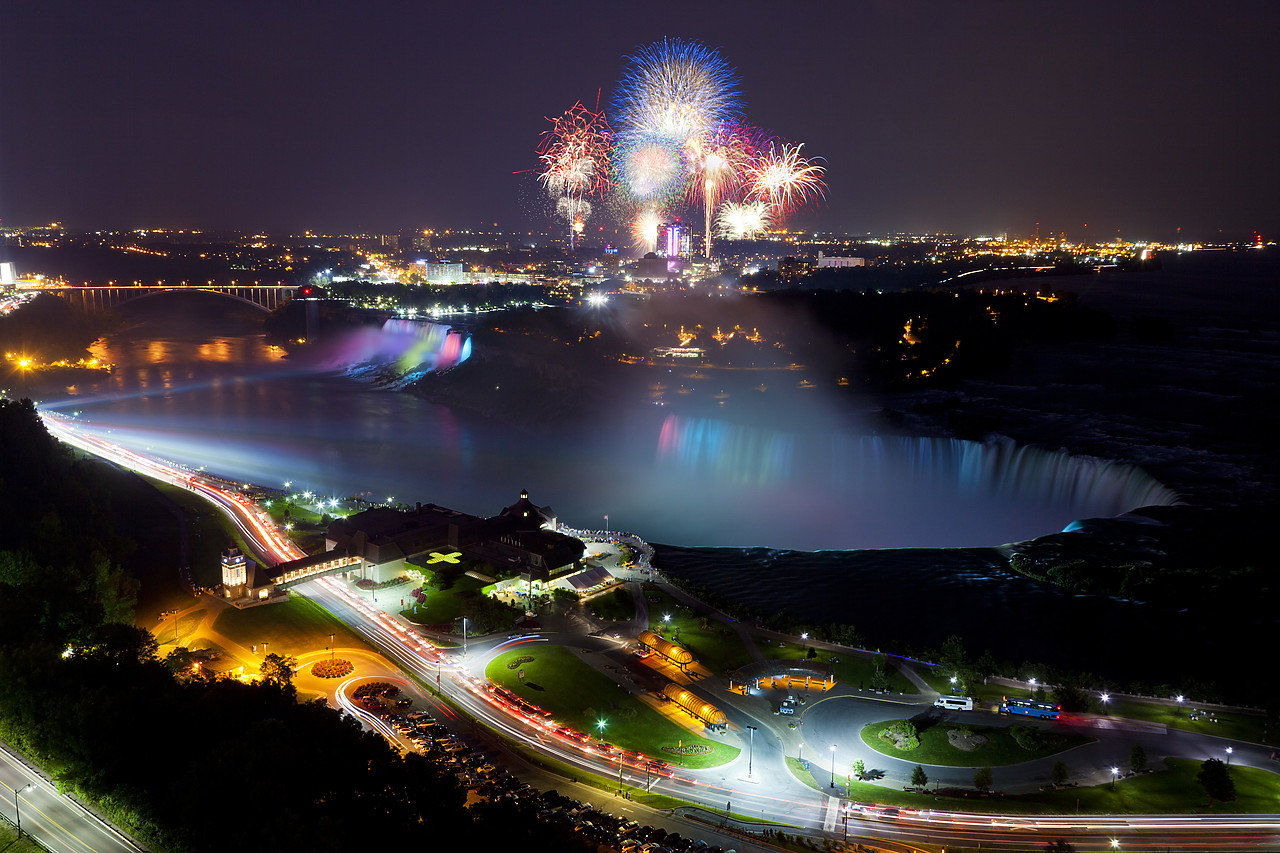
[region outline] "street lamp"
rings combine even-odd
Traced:
[[[1177,708],[1179,717],[1181,714],[1181,706],[1184,701],[1184,695],[1180,694],[1176,696]]]
[[[1229,746],[1224,749],[1227,755],[1227,763],[1228,768],[1230,766],[1231,756],[1233,752],[1233,748]]]
[[[178,610],[170,610],[162,611],[160,615],[162,620],[171,616],[174,618],[174,642],[177,643],[178,639]]]
[[[15,822],[19,840],[22,836],[22,832],[20,819],[19,802],[19,793],[34,790],[36,787],[33,783],[22,787],[15,786],[13,790],[15,807]]]
[[[835,757],[837,745],[833,743],[830,748],[831,754],[831,783],[830,788],[835,789],[835,777],[834,773],[835,763]]]
[[[336,633],[330,633],[331,664],[334,660],[335,644]]]
[[[754,735],[757,730],[757,727],[748,725],[744,727],[750,732],[749,757],[748,780],[753,776],[753,755]]]
[[[1100,695],[1100,699],[1103,705],[1103,711],[1105,715],[1107,712],[1107,705],[1110,699],[1109,694],[1104,692]]]
[[[1110,845],[1112,849],[1119,849],[1120,843],[1119,839],[1115,838],[1110,838]]]
[[[1115,791],[1116,789],[1116,780],[1118,776],[1119,772],[1118,767],[1111,767],[1110,771],[1112,775],[1112,790]]]

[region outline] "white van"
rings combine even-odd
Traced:
[[[934,702],[934,706],[949,710],[973,710],[973,698],[967,697],[945,696],[941,696]]]

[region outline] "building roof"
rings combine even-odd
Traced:
[[[503,509],[495,518],[507,520],[514,522],[514,529],[521,530],[527,529],[531,530],[539,528],[546,524],[555,524],[555,514],[550,506],[540,507],[529,500],[527,490],[522,490],[519,499],[512,505]]]

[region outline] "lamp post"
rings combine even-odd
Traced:
[[[335,662],[334,661],[336,632],[334,633],[330,633],[330,637],[331,663]]]
[[[1227,757],[1226,763],[1228,767],[1230,766],[1231,756],[1233,752],[1233,747],[1227,746],[1225,750]]]
[[[831,754],[831,782],[830,786],[833,790],[835,787],[835,777],[834,773],[837,744],[832,744],[830,748]]]
[[[1104,692],[1100,696],[1100,700],[1102,703],[1104,716],[1107,712],[1107,706],[1109,702],[1110,698],[1109,694]]]
[[[19,803],[19,793],[34,790],[36,786],[32,783],[21,787],[15,786],[13,790],[15,807],[15,823],[19,840],[22,836],[20,816]]]
[[[1110,771],[1112,775],[1112,790],[1115,791],[1116,789],[1116,781],[1118,777],[1119,771],[1117,767],[1111,767]]]
[[[748,725],[744,727],[750,732],[749,753],[749,757],[748,780],[753,776],[753,755],[754,735],[757,730],[757,727]]]
[[[1179,716],[1181,715],[1181,707],[1184,700],[1184,695],[1180,694],[1176,696],[1177,707],[1177,711]]]

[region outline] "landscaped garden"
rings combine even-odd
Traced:
[[[453,623],[465,614],[469,622],[469,632],[474,635],[509,629],[521,615],[518,609],[485,595],[484,590],[489,584],[464,574],[450,577],[443,588],[440,581],[430,582],[421,587],[421,595],[415,593],[418,588],[404,592],[405,602],[414,602],[400,612],[408,621],[440,631],[454,630],[461,635],[461,628]]]
[[[973,766],[1014,764],[1053,755],[1093,741],[1093,738],[1025,725],[1005,727],[972,726],[927,719],[911,720],[888,720],[867,725],[861,730],[861,740],[869,747],[879,753],[925,765],[960,766]]]
[[[486,668],[486,677],[526,701],[547,711],[557,723],[625,749],[643,753],[673,765],[694,768],[715,767],[733,760],[741,751],[736,747],[697,735],[668,719],[622,687],[581,660],[575,652],[563,647],[539,644],[510,651],[496,657]]]

